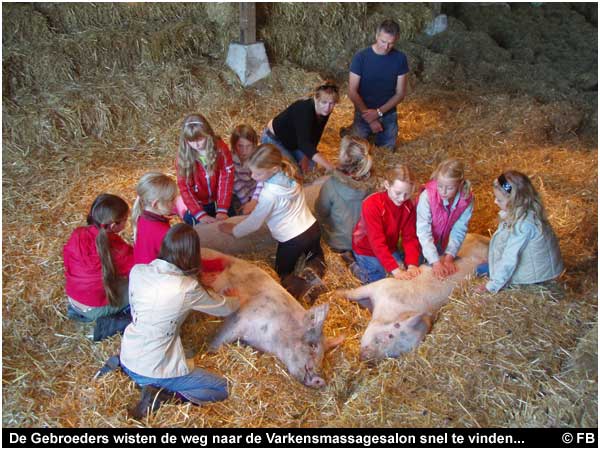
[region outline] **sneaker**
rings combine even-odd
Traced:
[[[163,402],[173,399],[174,395],[163,389],[149,385],[142,388],[141,396],[139,402],[132,408],[128,409],[128,414],[136,420],[140,420],[146,417],[149,411],[149,410],[153,413],[157,411]]]
[[[120,360],[119,355],[112,355],[106,362],[98,371],[94,376],[93,379],[96,379],[105,375],[119,368],[120,366]]]

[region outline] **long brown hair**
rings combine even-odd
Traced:
[[[206,163],[204,167],[207,173],[212,175],[213,171],[216,166],[217,156],[217,142],[219,138],[215,134],[212,128],[206,119],[201,113],[186,115],[182,124],[180,135],[177,161],[179,174],[187,180],[190,180],[195,172],[196,152],[189,144],[190,141],[194,141],[205,136],[207,140],[205,149],[206,155]]]
[[[186,275],[197,276],[201,271],[201,262],[200,239],[197,233],[192,226],[184,223],[180,223],[173,226],[164,237],[158,258],[166,261],[178,267]]]
[[[112,225],[127,219],[129,211],[129,207],[125,201],[119,197],[111,194],[104,193],[98,196],[92,204],[87,219],[88,225],[93,225],[99,230],[96,240],[96,247],[101,263],[103,279],[103,284],[106,294],[110,306],[121,306],[117,288],[120,278],[116,270],[110,250],[108,234]]]

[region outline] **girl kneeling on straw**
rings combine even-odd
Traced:
[[[542,282],[558,277],[564,268],[556,235],[547,219],[544,207],[539,195],[526,175],[517,171],[509,170],[500,175],[493,183],[493,190],[496,204],[500,209],[500,223],[490,242],[488,261],[477,268],[477,275],[489,275],[489,281],[476,287],[476,291],[481,292],[487,291],[495,293],[510,284],[530,284]]]
[[[228,395],[226,379],[198,368],[188,367],[180,337],[180,328],[191,309],[216,316],[227,316],[239,308],[238,298],[222,296],[213,292],[207,292],[197,280],[202,269],[200,263],[200,239],[192,227],[186,224],[177,224],[171,228],[164,238],[158,258],[148,264],[135,265],[130,274],[130,301],[133,320],[124,333],[121,346],[120,364],[124,371],[139,385],[143,387],[140,401],[130,412],[134,418],[139,419],[145,416],[149,408],[156,410],[162,401],[173,397],[176,392],[181,399],[197,404],[225,399]],[[234,294],[234,290],[229,290],[228,294]]]
[[[297,170],[288,160],[283,158],[278,148],[271,144],[262,144],[250,158],[248,164],[251,170],[253,179],[259,182],[264,182],[264,186],[260,194],[257,206],[247,218],[236,225],[229,223],[221,223],[218,229],[239,239],[259,229],[265,221],[273,237],[278,243],[275,264],[275,268],[281,280],[281,284],[296,298],[311,303],[326,289],[321,279],[325,270],[324,256],[320,243],[321,234],[319,225],[306,203],[303,188],[297,176]],[[292,274],[298,260],[302,255],[306,256],[306,266],[300,276]]]

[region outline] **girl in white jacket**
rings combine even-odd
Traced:
[[[121,343],[120,364],[123,370],[139,385],[143,387],[140,402],[129,413],[138,420],[146,415],[148,408],[157,409],[161,402],[177,394],[182,399],[196,404],[227,399],[227,379],[201,369],[188,366],[179,334],[180,327],[190,311],[194,310],[217,316],[226,316],[239,308],[238,298],[225,297],[214,292],[205,290],[197,280],[201,269],[199,236],[189,224],[177,224],[169,230],[163,241],[158,258],[147,264],[136,264],[130,272],[129,295],[133,321],[125,330]]]
[[[546,217],[545,211],[539,195],[526,175],[519,172],[510,170],[503,173],[493,183],[495,202],[500,209],[500,223],[490,242],[488,262],[477,269],[478,275],[489,275],[489,281],[476,287],[477,291],[495,293],[510,284],[531,284],[550,280],[559,276],[563,270],[563,264],[556,236]]]
[[[259,197],[257,206],[247,218],[236,225],[225,222],[218,226],[221,231],[240,238],[258,230],[265,221],[273,237],[278,243],[276,255],[275,268],[281,280],[282,285],[295,297],[300,300],[307,300],[310,304],[326,289],[321,279],[325,269],[324,255],[320,244],[321,233],[318,223],[306,203],[304,193],[295,167],[282,157],[281,153],[273,144],[262,144],[251,157],[248,163],[253,179],[265,183]],[[294,268],[301,255],[306,255],[306,266],[300,276],[294,275]]]

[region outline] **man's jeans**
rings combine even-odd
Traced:
[[[159,388],[163,388],[170,392],[177,393],[194,404],[202,404],[208,402],[225,400],[228,396],[226,379],[201,369],[196,368],[187,375],[170,378],[155,378],[147,377],[134,373],[121,364],[122,369],[128,374],[131,379],[141,386],[151,385]]]
[[[387,112],[383,117],[379,119],[383,127],[383,131],[376,134],[375,137],[375,146],[384,147],[393,150],[395,149],[398,132],[397,114],[396,110]],[[366,139],[373,133],[368,123],[362,119],[361,115],[356,109],[355,111],[353,126],[353,133],[358,136]]]

